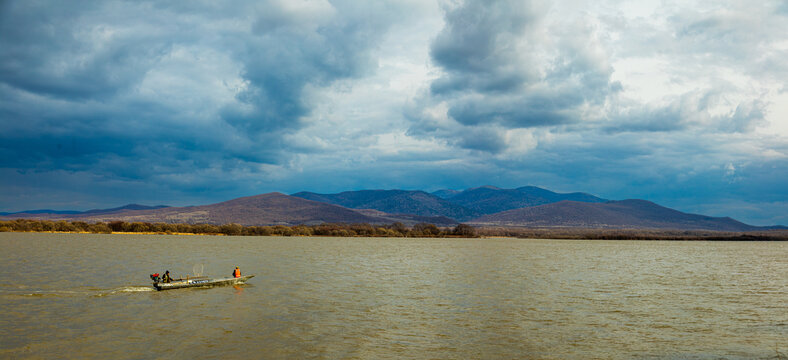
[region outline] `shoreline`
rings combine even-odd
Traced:
[[[589,240],[636,240],[653,241],[662,240],[685,241],[788,241],[788,230],[782,229],[747,231],[682,230],[664,229],[609,229],[587,228],[519,228],[487,227],[477,228],[477,232],[481,237],[490,238],[500,237],[507,238],[550,239]]]
[[[606,241],[615,240],[632,241],[636,240],[645,241],[748,241],[752,242],[769,241],[788,241],[788,231],[782,230],[775,230],[754,232],[720,233],[686,234],[678,235],[671,231],[658,231],[650,230],[648,234],[643,233],[626,235],[614,230],[586,229],[572,229],[572,233],[564,231],[553,233],[537,231],[526,236],[480,234],[474,237],[467,237],[455,235],[433,236],[402,236],[338,235],[319,235],[315,234],[309,235],[300,234],[282,235],[277,234],[263,235],[249,235],[241,234],[231,235],[220,233],[155,232],[150,231],[140,232],[124,232],[58,231],[21,231],[13,230],[0,232],[17,233],[82,234],[123,235],[167,235],[190,236],[245,236],[314,237],[337,238],[433,238],[437,239],[454,238],[503,239],[538,240],[601,240]],[[630,232],[638,232],[646,230],[629,229]],[[484,229],[480,229],[480,233],[484,233]]]
[[[653,228],[536,228],[491,226],[474,227],[466,224],[459,224],[454,227],[439,227],[433,224],[418,223],[409,227],[401,223],[384,224],[341,224],[327,223],[311,225],[288,225],[246,226],[233,223],[219,225],[207,224],[129,222],[119,221],[89,223],[80,221],[15,219],[10,221],[0,221],[0,232],[75,233],[79,234],[158,235],[195,235],[228,236],[340,237],[345,238],[359,237],[412,238],[483,238],[594,240],[652,240],[717,241],[788,241],[788,229],[775,229],[743,231],[697,230],[684,230]]]

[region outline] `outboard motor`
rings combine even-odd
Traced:
[[[160,282],[160,277],[159,279],[160,274],[158,273],[153,273],[155,274],[150,274],[150,278],[156,283]]]

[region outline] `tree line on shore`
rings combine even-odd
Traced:
[[[466,224],[460,224],[452,228],[440,228],[433,224],[421,223],[408,227],[401,223],[395,223],[388,225],[354,224],[336,224],[302,225],[245,226],[233,223],[220,225],[204,224],[129,222],[119,221],[88,223],[81,221],[59,221],[20,219],[8,221],[0,221],[0,232],[72,232],[95,233],[145,233],[168,234],[199,234],[245,236],[324,236],[347,237],[477,237],[475,228]]]
[[[205,224],[179,224],[117,221],[91,223],[80,221],[15,219],[8,221],[0,221],[0,232],[61,232],[96,233],[200,234],[242,236],[315,236],[350,237],[506,237],[548,239],[623,240],[725,240],[748,241],[767,240],[788,241],[788,230],[775,230],[748,232],[732,232],[689,230],[647,229],[623,229],[521,228],[487,227],[475,228],[466,224],[460,224],[454,227],[440,228],[433,224],[421,223],[408,227],[401,223],[385,225],[357,224],[343,224],[251,226],[244,226],[232,223],[223,225]]]

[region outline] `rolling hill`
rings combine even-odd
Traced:
[[[349,191],[333,194],[321,194],[309,192],[300,192],[291,195],[306,199],[329,203],[355,209],[372,209],[389,213],[408,214],[423,216],[442,216],[462,221],[466,221],[482,215],[491,214],[503,211],[567,200],[586,202],[602,202],[606,200],[584,193],[561,194],[537,187],[529,186],[513,189],[503,189],[491,186],[483,186],[462,191],[452,190],[439,190],[431,194],[421,191],[389,190],[373,190]]]
[[[310,200],[318,201],[355,209],[372,209],[391,214],[408,214],[422,216],[441,216],[462,221],[477,217],[482,214],[423,191],[389,190],[364,190],[360,191],[350,191],[334,194],[320,194],[308,192],[293,193],[292,196]]]
[[[84,211],[79,211],[67,210],[63,211],[53,210],[28,210],[10,213],[8,212],[0,212],[0,216],[11,216],[26,217],[40,215],[50,215],[54,214],[59,215],[86,215],[105,214],[116,213],[131,210],[147,210],[164,208],[169,207],[164,205],[152,206],[148,206],[136,204],[129,204],[124,206],[108,209],[95,209]]]
[[[515,189],[503,189],[491,186],[483,186],[475,188],[468,189],[446,199],[448,201],[472,210],[481,214],[491,214],[509,210],[552,203],[567,200],[582,202],[604,202],[606,200],[584,193],[575,193],[563,194],[532,186],[528,186]]]
[[[620,229],[629,228],[698,230],[731,231],[753,231],[761,228],[745,224],[727,217],[712,217],[685,213],[658,205],[652,202],[641,200],[624,200],[601,203],[592,203],[572,201],[566,201],[506,211],[483,216],[467,222],[472,225],[481,226],[546,227],[563,228],[616,228]]]
[[[431,194],[439,197],[443,199],[447,199],[452,197],[460,193],[462,191],[457,190],[445,189],[441,189],[443,190],[438,190],[431,193]]]
[[[30,218],[54,220],[75,220],[92,222],[99,221],[105,222],[119,220],[129,222],[156,222],[197,224],[202,223],[214,224],[237,223],[243,225],[288,225],[332,223],[355,223],[388,224],[395,222],[401,222],[411,225],[418,222],[428,222],[443,226],[455,225],[456,221],[443,217],[426,217],[410,215],[397,215],[378,212],[366,213],[327,203],[308,200],[279,193],[270,193],[259,195],[239,198],[215,204],[184,207],[171,207],[135,210],[129,209],[109,212],[91,211],[74,214],[24,214],[8,217],[21,218]]]

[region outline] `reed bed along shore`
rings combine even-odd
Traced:
[[[387,225],[355,224],[344,224],[249,226],[244,226],[237,224],[176,224],[114,221],[106,223],[97,223],[20,219],[0,222],[0,232],[91,233],[115,234],[178,235],[258,236],[319,236],[342,237],[458,237],[467,238],[480,237],[484,238],[497,237],[544,239],[611,240],[693,240],[746,241],[788,241],[788,230],[781,229],[745,232],[731,232],[700,230],[643,229],[615,229],[547,228],[487,227],[474,227],[464,224],[460,224],[454,227],[438,227],[432,224],[422,223],[409,226],[397,223]]]

